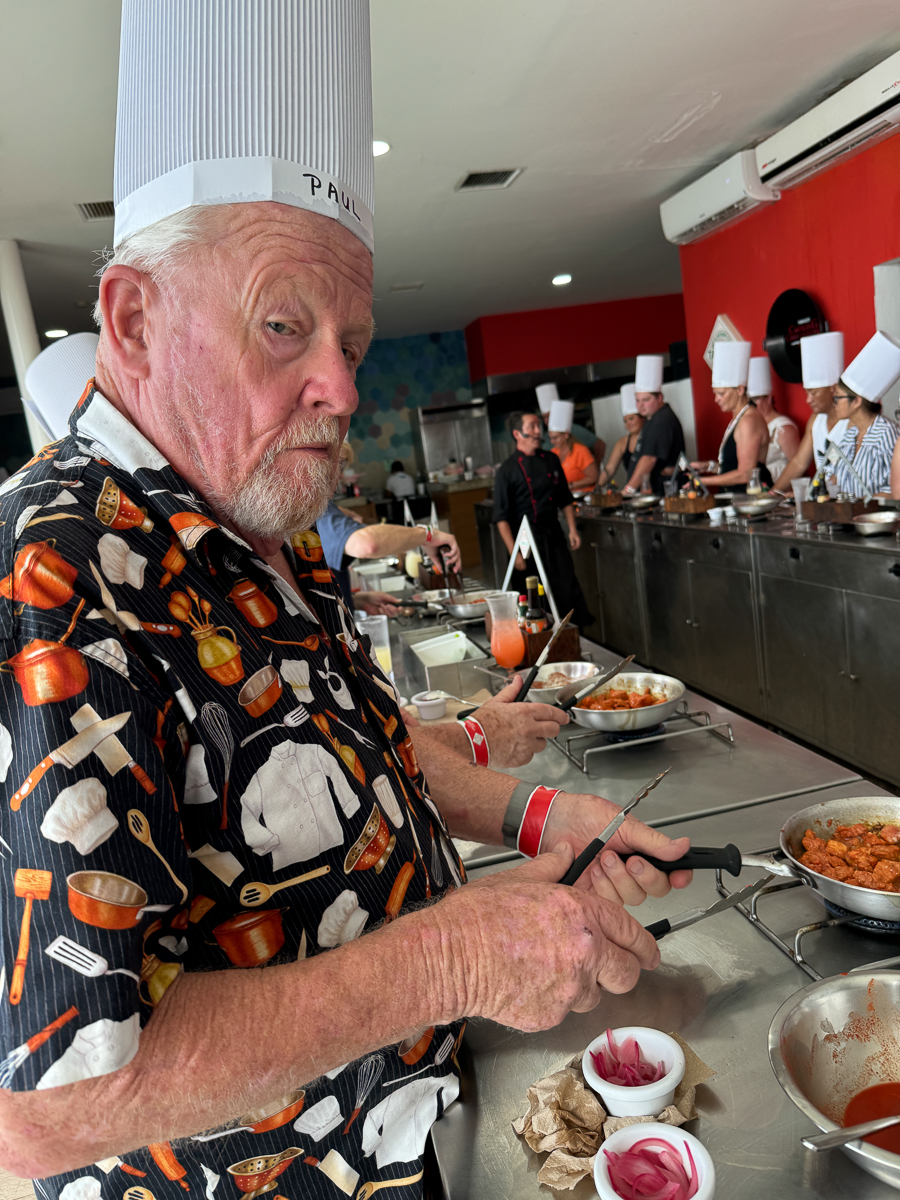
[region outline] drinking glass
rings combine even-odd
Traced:
[[[368,615],[355,617],[357,629],[371,639],[373,651],[380,665],[387,675],[391,677],[392,667],[392,658],[389,634],[388,618],[384,615]]]
[[[791,484],[795,502],[798,512],[800,508],[800,505],[808,499],[808,494],[811,481],[807,476],[803,478],[792,480]]]
[[[492,624],[490,648],[498,664],[508,670],[518,666],[524,656],[525,646],[523,637],[518,625],[517,610],[518,596],[513,592],[503,592],[487,598]]]

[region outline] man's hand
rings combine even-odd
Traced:
[[[453,1007],[463,1015],[482,1016],[528,1033],[557,1026],[570,1011],[587,1012],[596,1006],[604,991],[623,994],[636,986],[642,969],[654,969],[660,961],[657,943],[626,910],[587,890],[557,886],[574,859],[572,848],[562,842],[554,850],[516,868],[495,874],[460,888],[427,912],[440,925],[445,956],[435,968],[446,972],[448,985],[456,988]]]
[[[370,615],[384,615],[391,617],[399,615],[402,605],[396,595],[384,592],[362,591],[353,594],[354,607],[365,612]]]
[[[589,866],[575,886],[580,889],[590,889],[597,895],[618,904],[639,905],[647,896],[662,897],[672,888],[685,888],[692,880],[692,872],[680,870],[668,875],[652,867],[641,858],[631,858],[625,863],[621,855],[637,852],[668,861],[680,858],[687,852],[690,843],[687,837],[672,840],[629,815],[593,865]],[[560,792],[556,797],[550,811],[543,843],[552,845],[562,839],[570,842],[577,854],[602,831],[621,807],[595,795]]]
[[[569,534],[569,543],[571,550],[576,551],[581,547],[581,537],[577,530],[572,530]]]
[[[513,768],[525,765],[546,746],[546,739],[557,737],[560,726],[569,723],[569,715],[551,705],[536,703],[515,703],[522,685],[522,677],[517,675],[497,695],[479,707],[474,715],[484,729],[490,749],[492,766]]]
[[[527,568],[525,559],[521,552],[518,552],[515,561],[515,570],[521,572],[525,572]]]
[[[461,567],[461,553],[455,537],[436,528],[433,532],[430,547],[440,546],[445,563],[451,571],[459,572]]]

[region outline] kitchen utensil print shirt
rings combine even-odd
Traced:
[[[69,433],[0,486],[0,934],[0,1086],[18,1091],[52,1087],[116,1071],[136,1054],[142,1029],[179,973],[265,966],[322,953],[464,881],[462,867],[421,772],[392,689],[346,611],[314,529],[295,534],[286,550],[300,595],[214,518],[207,506],[145,438],[90,383],[71,418]],[[272,1188],[312,1198],[355,1194],[366,1182],[408,1181],[391,1186],[396,1200],[421,1195],[421,1156],[428,1127],[459,1092],[455,1064],[463,1026],[434,1029],[338,1069],[221,1130],[110,1159],[39,1184],[46,1197],[119,1200],[136,1181],[156,1199],[192,1192],[227,1200]]]

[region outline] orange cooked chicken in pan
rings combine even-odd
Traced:
[[[661,702],[666,698],[654,696],[648,687],[643,691],[628,691],[624,689],[611,689],[605,693],[596,693],[587,697],[578,703],[577,707],[585,709],[598,710],[613,710],[632,709],[654,705]]]
[[[811,829],[807,829],[802,841],[804,852],[798,861],[809,869],[838,881],[875,890],[900,892],[900,829],[895,824],[871,827],[860,823],[848,826],[837,826],[832,839],[822,839]]]

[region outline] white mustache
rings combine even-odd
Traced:
[[[279,452],[292,449],[300,449],[312,445],[325,445],[332,447],[340,445],[340,427],[336,417],[323,417],[303,422],[300,426],[285,431],[267,450],[266,458],[270,460]]]

